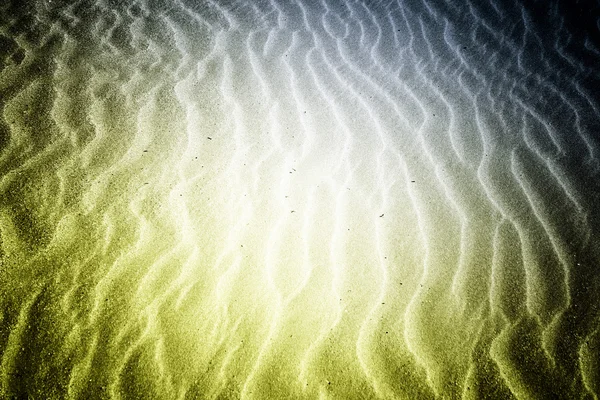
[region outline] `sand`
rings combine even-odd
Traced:
[[[598,3],[570,9],[553,0],[538,6],[495,0],[486,5],[473,1],[223,1],[219,0],[33,1],[7,0],[0,8],[0,397],[47,399],[504,399],[598,398],[600,394],[600,275],[600,127]]]

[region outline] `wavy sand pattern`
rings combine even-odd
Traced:
[[[0,355],[0,398],[145,399],[429,399],[598,399],[600,395],[600,102],[600,4],[591,2],[567,9],[567,2],[462,1],[98,0],[6,0],[0,6]]]

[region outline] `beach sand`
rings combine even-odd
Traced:
[[[70,399],[597,399],[600,394],[600,274],[600,95],[598,3],[577,11],[552,0],[540,10],[526,3],[495,0],[484,6],[474,1],[307,1],[136,0],[6,1],[0,7],[0,394],[1,398]]]

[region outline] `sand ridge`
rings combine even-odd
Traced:
[[[600,48],[591,20],[555,1],[542,8],[527,2],[346,1],[96,0],[12,2],[0,6],[0,382],[0,397],[67,398],[237,399],[298,398],[364,399],[598,398],[598,331],[600,197],[598,68]]]

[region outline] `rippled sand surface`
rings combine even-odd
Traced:
[[[213,0],[4,0],[0,6],[0,393],[2,399],[599,399],[600,385],[600,8],[598,2],[434,0],[395,1]]]

